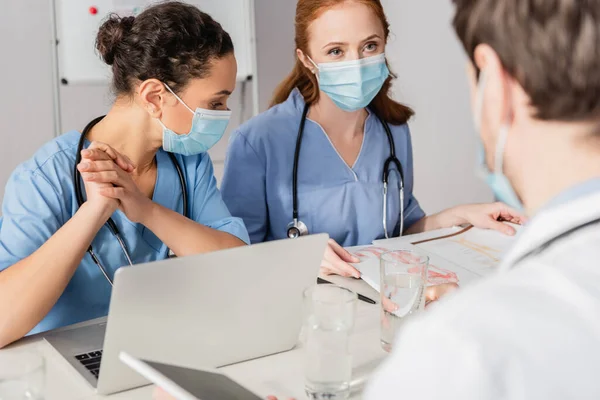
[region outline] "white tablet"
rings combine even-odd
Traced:
[[[134,357],[122,351],[119,356],[120,360],[178,400],[262,400],[262,398],[251,392],[220,372],[213,370],[205,370],[191,369],[142,360]]]

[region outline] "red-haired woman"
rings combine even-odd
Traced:
[[[222,187],[223,198],[232,214],[244,220],[253,243],[298,236],[307,233],[328,233],[332,239],[322,262],[322,272],[359,277],[359,272],[347,263],[357,261],[340,246],[367,245],[376,239],[469,223],[480,227],[497,229],[511,235],[515,230],[497,220],[520,221],[520,214],[503,204],[472,205],[455,207],[427,217],[413,194],[413,164],[410,134],[407,122],[414,113],[411,109],[393,100],[390,95],[392,79],[385,56],[389,26],[380,0],[298,0],[296,15],[296,64],[292,72],[277,88],[271,108],[240,127],[234,134],[230,144]]]

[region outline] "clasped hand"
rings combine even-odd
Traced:
[[[128,158],[106,144],[94,141],[89,147],[81,152],[82,159],[77,167],[85,184],[88,201],[109,203],[116,202],[116,206],[125,214],[130,221],[138,223],[146,216],[152,201],[142,193],[133,179],[134,165]]]

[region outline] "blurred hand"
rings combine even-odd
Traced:
[[[459,225],[467,223],[479,228],[496,230],[511,236],[516,233],[515,229],[509,225],[502,222],[509,222],[521,225],[528,221],[525,215],[501,202],[494,203],[465,205],[456,207],[446,211],[454,214],[453,216],[456,220],[454,225]]]
[[[425,298],[426,302],[425,307],[429,306],[432,303],[437,301],[446,295],[454,291],[460,287],[455,283],[446,283],[443,284],[432,286],[427,287],[425,291]]]
[[[176,400],[174,397],[170,395],[160,387],[158,387],[154,390],[152,398],[154,400]]]
[[[360,278],[360,273],[357,269],[347,263],[357,263],[361,260],[347,251],[334,240],[333,239],[329,239],[328,245],[325,251],[324,257],[321,263],[321,268],[320,270],[323,275],[339,275],[345,277],[349,277]]]
[[[97,193],[108,199],[116,201],[129,220],[133,222],[142,222],[143,218],[149,214],[148,209],[152,205],[152,201],[140,191],[131,174],[134,169],[133,165],[128,159],[106,144],[99,143],[95,148],[82,151],[82,162],[77,166],[86,185],[97,185]]]
[[[446,283],[441,285],[430,286],[425,288],[425,307],[429,306],[432,303],[437,301],[446,295],[454,291],[460,287],[455,283]],[[400,307],[390,299],[384,296],[383,295],[381,300],[383,309],[390,313],[394,313]]]
[[[278,400],[278,398],[274,396],[269,396],[265,399],[268,400]],[[290,398],[289,400],[295,400],[294,398]]]

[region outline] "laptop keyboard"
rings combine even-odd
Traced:
[[[102,355],[102,350],[98,350],[92,352],[80,354],[74,357],[81,362],[80,363],[86,367],[87,371],[88,369],[97,379],[99,375],[100,366]]]

